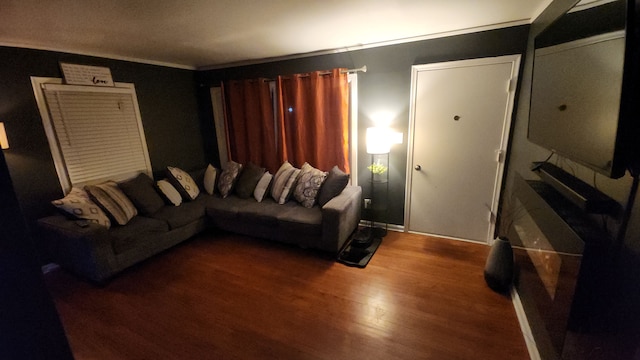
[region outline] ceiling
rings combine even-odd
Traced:
[[[237,0],[65,0],[53,1],[31,0],[0,0],[0,45],[60,51],[166,65],[184,68],[209,68],[241,63],[257,62],[263,59],[326,51],[341,51],[508,26],[530,23],[552,0]]]

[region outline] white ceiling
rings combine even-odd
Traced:
[[[404,41],[530,23],[552,0],[181,0],[0,0],[0,45],[62,51],[189,68],[215,67],[227,64],[329,50],[343,51],[398,41]]]

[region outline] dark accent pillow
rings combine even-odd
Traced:
[[[334,166],[329,173],[321,188],[320,189],[317,200],[319,205],[322,207],[328,202],[343,191],[349,181],[349,175],[340,170],[337,166]]]
[[[158,192],[156,191],[154,182],[146,173],[142,173],[134,178],[123,182],[118,185],[121,189],[133,203],[142,215],[149,215],[154,213],[161,209],[164,205],[164,201]]]
[[[250,162],[243,170],[239,176],[236,183],[235,188],[236,194],[241,198],[246,199],[252,196],[254,190],[263,174],[265,173],[266,169],[258,166]]]

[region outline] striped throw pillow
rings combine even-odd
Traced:
[[[95,202],[117,223],[120,225],[125,225],[134,217],[138,214],[136,207],[119,188],[117,184],[113,181],[108,181],[101,184],[95,185],[87,185],[85,189],[93,200]]]

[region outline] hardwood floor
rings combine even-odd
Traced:
[[[482,245],[404,233],[390,232],[366,268],[350,268],[318,253],[267,241],[211,231],[151,259],[125,272],[101,288],[82,281],[59,269],[46,275],[46,281],[59,311],[76,359],[451,359],[529,359],[511,300],[490,290],[483,280],[483,267],[489,248]]]

